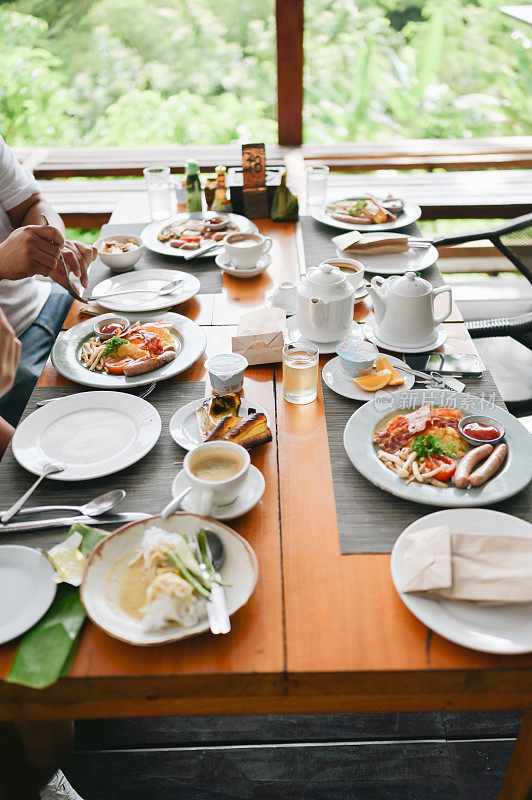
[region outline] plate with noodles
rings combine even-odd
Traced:
[[[519,421],[504,409],[481,397],[436,389],[421,389],[379,396],[364,405],[351,416],[344,431],[344,446],[349,458],[357,470],[379,488],[405,499],[429,505],[452,507],[475,507],[505,500],[525,488],[532,478],[532,463],[529,458],[530,436]],[[474,445],[464,439],[458,428],[461,418],[477,414],[487,414],[496,421],[505,432],[504,439],[493,446],[487,443]]]
[[[255,588],[258,577],[258,563],[253,549],[239,534],[223,523],[195,514],[180,512],[166,519],[155,517],[125,526],[101,541],[92,553],[86,568],[80,591],[81,598],[90,620],[112,637],[136,646],[148,646],[181,640],[210,630],[205,606],[214,580],[201,536],[214,533],[223,545],[224,559],[219,569],[228,611],[230,616],[247,603]],[[200,568],[200,560],[208,567],[206,575]]]
[[[386,231],[404,227],[418,220],[421,216],[421,208],[415,203],[394,199],[383,199],[368,195],[351,197],[339,199],[328,203],[323,207],[315,209],[311,212],[314,219],[329,226],[344,230],[363,231]]]
[[[102,389],[124,389],[170,378],[185,370],[198,360],[206,348],[206,335],[196,323],[184,316],[168,311],[160,318],[153,314],[124,315],[130,322],[129,328],[104,342],[94,331],[94,324],[108,316],[103,315],[80,323],[61,334],[56,341],[51,354],[52,364],[62,375],[79,384]]]

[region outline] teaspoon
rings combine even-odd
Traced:
[[[44,478],[55,473],[64,471],[64,466],[52,464],[44,464],[41,474],[32,486],[8,509],[0,516],[0,522],[7,523],[22,507],[26,501],[36,489]]]
[[[21,509],[19,513],[23,514],[38,513],[51,511],[66,510],[76,511],[85,516],[95,517],[104,514],[119,504],[125,497],[127,493],[123,490],[113,490],[103,494],[80,506],[74,505],[51,505],[31,507]]]

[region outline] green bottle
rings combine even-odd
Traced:
[[[199,167],[197,161],[189,158],[186,162],[186,187],[188,212],[202,212],[202,202],[201,187],[199,175]]]

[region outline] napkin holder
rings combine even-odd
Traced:
[[[232,352],[242,354],[250,365],[267,364],[282,361],[282,351],[284,344],[284,331],[286,323],[286,313],[283,309],[273,308],[271,309],[261,309],[242,316],[238,328],[236,335],[232,337]]]

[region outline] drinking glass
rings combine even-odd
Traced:
[[[307,404],[313,402],[317,396],[319,350],[315,345],[309,342],[300,342],[291,344],[285,344],[283,348],[283,396],[286,401],[295,404]]]
[[[160,220],[168,218],[171,214],[171,188],[170,167],[164,166],[146,167],[143,171],[146,182],[149,200],[151,220]]]
[[[325,201],[328,176],[329,170],[329,166],[306,166],[307,180],[307,205],[323,205]]]

